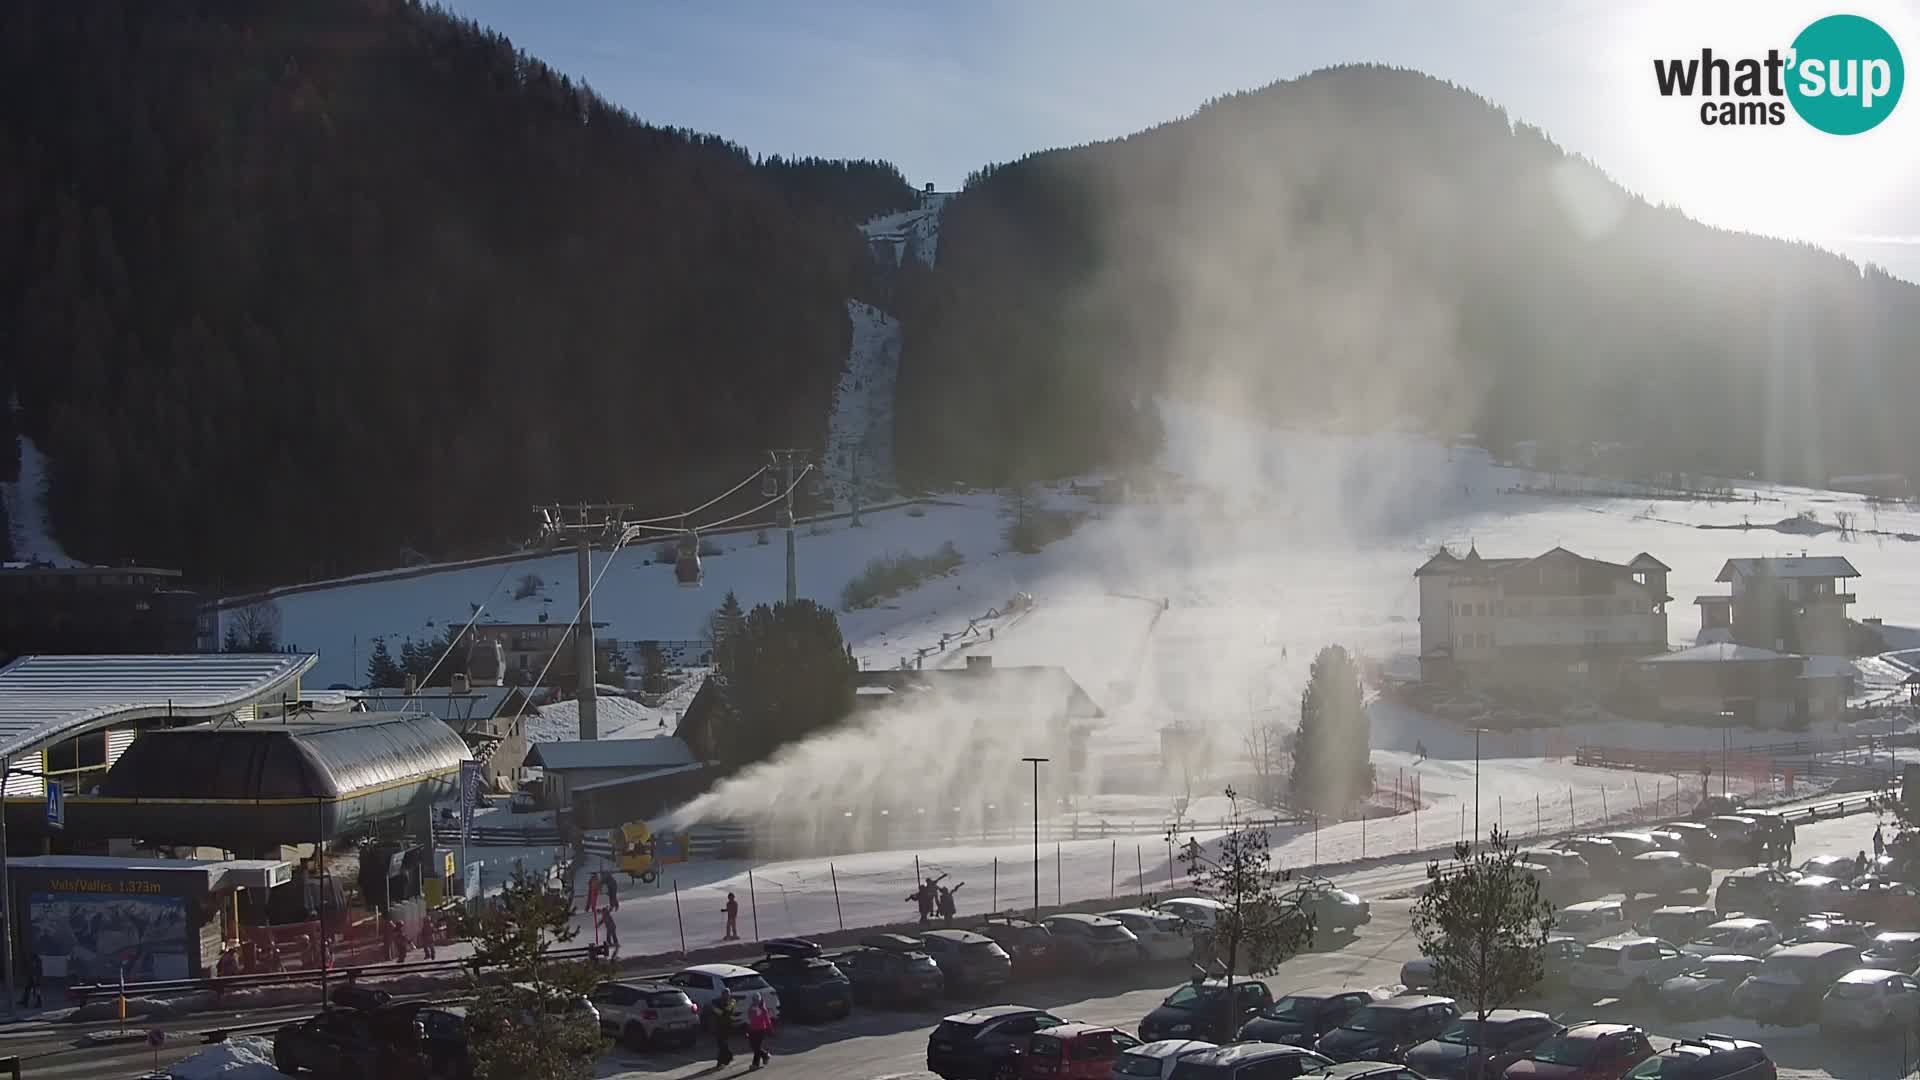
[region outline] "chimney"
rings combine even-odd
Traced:
[[[966,658],[966,670],[970,672],[981,672],[991,670],[993,666],[993,661],[991,655],[971,655]]]
[[[450,693],[458,695],[463,695],[469,693],[471,689],[469,675],[463,672],[454,672],[450,678]]]
[[[411,697],[416,695],[418,691],[418,681],[416,676],[409,672],[406,677],[405,686],[405,692],[406,696]]]

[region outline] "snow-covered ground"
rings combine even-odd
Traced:
[[[14,558],[20,561],[39,561],[61,566],[77,565],[66,554],[49,529],[44,506],[45,476],[45,457],[33,441],[22,434],[18,437],[19,471],[17,481],[0,482],[0,504],[4,504]]]
[[[271,1038],[245,1036],[232,1038],[169,1066],[166,1075],[177,1080],[274,1080],[281,1075],[274,1066]]]
[[[936,262],[941,211],[955,193],[932,193],[922,196],[916,208],[870,219],[861,226],[877,259],[890,254],[893,265],[902,265],[908,257],[919,258],[926,266],[933,266]]]

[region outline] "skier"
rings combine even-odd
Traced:
[[[752,1069],[757,1069],[770,1061],[770,1055],[765,1048],[765,1043],[772,1030],[773,1024],[772,1014],[763,997],[755,997],[748,1009],[747,1016],[748,1041],[752,1052]]]
[[[620,944],[612,908],[605,908],[598,914],[602,933],[602,939],[612,956],[618,957],[620,950]]]
[[[727,941],[738,940],[739,936],[737,926],[739,907],[735,893],[729,892],[723,910],[726,917],[726,928],[722,940]]]
[[[964,886],[963,882],[951,888],[941,886],[938,891],[938,911],[945,923],[949,925],[957,914],[957,906],[954,895]]]
[[[917,885],[915,891],[906,898],[906,902],[916,903],[919,915],[919,923],[924,926],[929,922],[932,906],[929,897],[929,888],[927,883],[923,882]]]
[[[730,993],[723,989],[713,1004],[713,1020],[712,1025],[716,1046],[716,1066],[723,1068],[731,1063],[733,1056],[730,1046],[730,1037],[735,1018],[735,1002]]]
[[[1877,825],[1874,833],[1872,837],[1874,856],[1876,861],[1884,855],[1885,849],[1884,835],[1881,826]]]
[[[1862,850],[1858,852],[1856,860],[1856,875],[1864,875],[1868,868],[1868,860],[1865,851]]]
[[[609,870],[604,872],[604,878],[601,892],[606,899],[608,911],[617,911],[619,907],[619,901],[617,881],[613,871]]]
[[[1428,758],[1428,753],[1423,741],[1417,739],[1416,744],[1416,752],[1417,758],[1420,762],[1424,762]]]

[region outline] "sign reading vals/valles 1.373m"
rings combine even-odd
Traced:
[[[1857,15],[1836,13],[1807,25],[1785,50],[1770,48],[1764,56],[1728,57],[1704,46],[1697,57],[1652,60],[1658,91],[1664,97],[1704,98],[1697,113],[1701,124],[1709,126],[1785,125],[1788,105],[1805,123],[1828,134],[1853,135],[1872,130],[1889,116],[1900,99],[1904,82],[1903,56],[1890,34],[1875,22]]]

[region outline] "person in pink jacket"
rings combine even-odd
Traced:
[[[755,998],[749,1007],[747,1015],[747,1027],[749,1044],[752,1054],[752,1069],[758,1069],[762,1064],[770,1063],[770,1055],[765,1048],[765,1043],[773,1027],[773,1016],[763,996]]]

